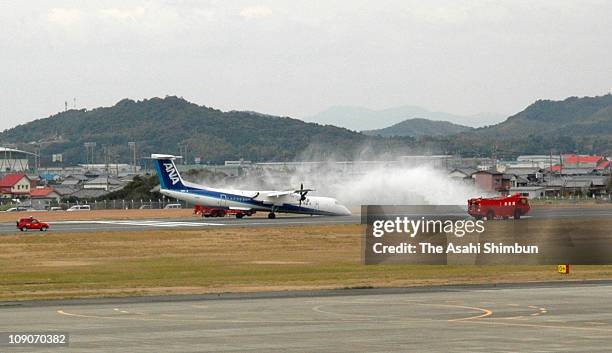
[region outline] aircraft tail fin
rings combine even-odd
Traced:
[[[185,185],[174,162],[177,157],[172,155],[152,154],[151,158],[154,162],[159,180],[161,189],[172,190],[185,189]]]

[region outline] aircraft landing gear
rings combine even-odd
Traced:
[[[268,215],[268,219],[275,219],[276,217],[275,213],[274,212],[270,212]]]

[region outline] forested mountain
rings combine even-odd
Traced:
[[[26,143],[40,144],[43,158],[42,163],[48,165],[52,153],[63,153],[65,164],[85,163],[85,142],[97,143],[95,163],[104,163],[103,146],[110,146],[114,161],[129,162],[131,155],[127,142],[135,140],[140,157],[152,153],[179,153],[179,144],[187,146],[188,163],[193,163],[193,157],[200,156],[203,161],[219,162],[242,158],[255,161],[284,161],[291,160],[304,153],[308,153],[308,157],[325,158],[327,153],[341,154],[340,158],[354,158],[351,154],[365,145],[375,150],[383,151],[391,149],[409,147],[413,141],[409,139],[385,139],[368,136],[342,128],[320,125],[286,117],[279,117],[249,112],[230,111],[226,112],[194,104],[176,96],[136,101],[125,99],[113,106],[89,110],[71,110],[24,124],[0,133],[0,144],[10,143],[27,150],[33,150],[34,146]]]
[[[480,135],[495,136],[505,136],[510,135],[517,136],[527,134],[549,134],[575,136],[612,135],[612,94],[596,97],[571,97],[562,101],[540,100],[535,102],[519,113],[496,125],[477,130]]]
[[[571,97],[562,101],[540,100],[535,102],[522,111],[510,117],[502,123],[474,130],[438,140],[448,150],[469,155],[480,155],[515,156],[519,154],[541,154],[569,152],[601,154],[608,155],[612,154],[612,94],[595,97]]]
[[[374,130],[361,131],[366,135],[387,137],[392,136],[408,136],[412,137],[429,136],[445,136],[467,131],[472,130],[472,128],[465,126],[456,124],[446,121],[439,121],[418,118],[408,119],[401,122],[385,128]]]
[[[397,154],[443,153],[470,156],[495,156],[505,158],[513,158],[521,154],[575,153],[612,154],[612,94],[598,97],[570,98],[561,101],[540,100],[534,103],[521,112],[498,124],[445,136],[436,136],[443,130],[440,126],[420,130],[418,137],[389,137],[369,136],[342,128],[305,122],[295,119],[248,112],[231,111],[226,112],[194,104],[177,97],[155,98],[141,101],[123,100],[113,106],[89,110],[71,110],[0,132],[0,145],[12,144],[16,147],[31,151],[40,146],[43,165],[50,165],[51,154],[60,153],[64,154],[64,164],[85,163],[85,142],[97,142],[95,163],[103,163],[103,146],[109,146],[113,162],[128,162],[132,160],[127,141],[136,141],[139,157],[154,153],[179,154],[179,145],[187,146],[187,162],[191,164],[197,155],[207,162],[220,162],[242,158],[255,161],[274,161],[370,158],[374,155],[390,152]]]

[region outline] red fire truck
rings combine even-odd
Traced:
[[[239,219],[245,216],[250,216],[256,213],[255,211],[249,210],[228,209],[216,208],[210,208],[197,205],[194,208],[194,214],[199,215],[203,217],[224,217],[227,215],[234,215]]]
[[[520,219],[520,217],[528,213],[530,209],[528,198],[517,193],[512,195],[489,198],[473,198],[468,200],[468,213],[477,219],[481,219],[485,217],[488,220],[499,218],[507,219],[510,217],[514,217],[514,219]]]

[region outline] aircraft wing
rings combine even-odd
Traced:
[[[262,201],[267,204],[281,205],[287,203],[296,202],[296,197],[291,197],[291,195],[300,195],[305,194],[310,191],[315,191],[312,189],[301,189],[297,190],[290,190],[278,191],[262,192],[253,198],[256,200]]]
[[[294,194],[293,190],[286,191],[281,191],[263,192],[253,199],[261,201],[265,204],[281,205],[291,201],[290,195]]]
[[[296,191],[292,190],[288,190],[284,191],[276,191],[267,193],[264,195],[262,196],[269,197],[278,197],[292,194]]]
[[[303,193],[301,192],[307,193],[311,191],[314,191],[314,189],[298,189],[296,190],[295,190],[275,191],[267,193],[266,192],[265,196],[270,197],[278,197],[293,194],[298,194]]]

